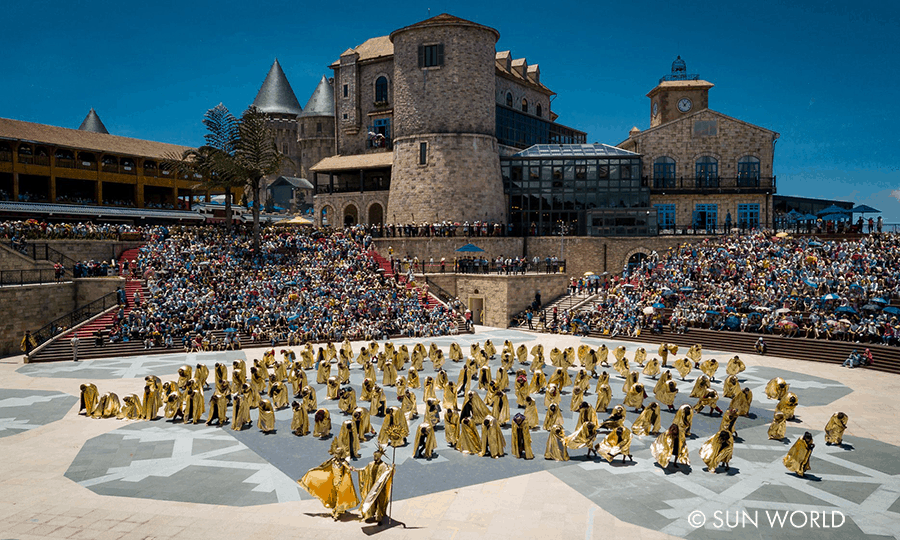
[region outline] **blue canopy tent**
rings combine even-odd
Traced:
[[[484,252],[484,250],[473,244],[469,243],[456,250],[458,252]]]

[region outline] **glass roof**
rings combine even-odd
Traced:
[[[512,157],[575,157],[579,158],[590,157],[640,157],[639,154],[608,145],[604,144],[595,143],[593,144],[542,144],[534,145],[513,155]]]

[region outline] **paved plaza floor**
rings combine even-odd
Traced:
[[[633,437],[634,463],[587,458],[584,450],[572,450],[568,463],[544,460],[547,431],[532,431],[533,461],[506,456],[496,459],[464,455],[446,445],[442,425],[436,429],[437,452],[431,460],[413,458],[412,442],[386,455],[397,464],[392,512],[395,522],[389,526],[357,522],[353,511],[338,523],[295,480],[327,459],[330,441],[290,433],[291,409],[276,412],[276,433],[264,434],[256,426],[242,431],[160,420],[152,422],[86,418],[77,414],[80,383],[93,381],[101,393],[141,394],[146,374],[174,381],[179,366],[261,358],[263,348],[232,352],[162,355],[25,365],[18,356],[0,360],[0,457],[5,467],[0,479],[0,539],[63,538],[117,539],[178,538],[348,538],[378,536],[384,538],[637,538],[900,538],[900,398],[896,391],[900,376],[772,357],[742,356],[748,368],[738,379],[754,393],[750,416],[740,418],[731,471],[709,474],[698,453],[700,445],[718,430],[720,417],[697,413],[688,445],[692,467],[658,467],[649,451],[654,437]],[[477,334],[420,340],[426,347],[433,341],[446,352],[454,341],[467,353],[470,344],[491,339],[499,351],[506,339],[515,345],[543,343],[546,355],[553,347],[626,345],[629,360],[640,344],[478,327]],[[776,375],[785,378],[801,403],[783,441],[768,440],[766,432],[777,402],[766,399],[764,387]],[[804,431],[812,432],[816,445],[808,475],[802,479],[783,468],[782,457]],[[842,446],[825,446],[823,427],[838,409],[850,416]],[[318,403],[331,411],[334,434],[345,417],[319,384]],[[704,358],[716,358],[722,363],[714,386],[721,394],[729,352],[704,350]],[[697,401],[688,397],[699,371],[695,370],[679,386],[675,406]],[[567,434],[574,431],[577,415],[569,410],[571,385],[560,402]],[[624,380],[610,368],[611,406],[622,402]],[[371,461],[375,438],[363,443],[357,468]],[[363,369],[354,362],[350,382],[359,395]],[[411,431],[422,422],[422,389],[415,390],[421,416],[409,422]],[[455,381],[462,363],[445,362],[449,378]],[[397,405],[395,389],[385,388],[388,405]],[[663,430],[672,422],[673,413],[662,411]],[[420,380],[435,372],[427,359]],[[641,375],[651,397],[655,381]],[[509,395],[513,414],[517,413],[511,379]],[[545,411],[542,397],[536,395],[541,422]],[[383,419],[372,416],[373,429],[379,431]],[[586,401],[595,404],[593,380]],[[629,408],[626,426],[638,416]],[[650,358],[658,347],[645,344]],[[496,374],[500,355],[490,362]],[[393,340],[412,347],[416,340]],[[315,371],[306,372],[314,386]],[[508,452],[510,431],[504,428]]]

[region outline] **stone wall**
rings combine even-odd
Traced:
[[[49,268],[53,268],[53,263],[46,261],[35,261],[21,254],[13,249],[5,242],[0,245],[0,270],[28,270]]]
[[[551,117],[550,106],[550,98],[545,91],[539,91],[531,87],[520,83],[505,76],[498,75],[496,79],[496,102],[505,106],[507,105],[507,93],[512,93],[512,108],[518,111],[522,112],[522,98],[526,99],[528,106],[528,114],[536,116],[537,105],[540,104],[542,109],[542,114],[540,118],[550,121]]]
[[[455,251],[468,243],[472,243],[486,251],[482,255],[486,258],[495,258],[499,256],[512,257],[523,256],[523,238],[509,237],[462,237],[440,238],[394,237],[392,238],[377,238],[373,241],[376,250],[388,259],[392,247],[394,257],[401,258],[405,256],[418,257],[420,261],[429,261],[432,257],[435,262],[439,262],[441,258],[445,258],[451,268],[454,261],[459,258],[474,254]]]
[[[53,249],[62,253],[76,261],[93,260],[100,261],[118,257],[125,251],[145,245],[144,241],[87,240],[48,240],[34,243],[41,243],[45,242]]]
[[[473,275],[459,274],[455,280],[455,294],[465,306],[473,310],[474,323],[504,328],[509,325],[511,317],[530,306],[539,290],[543,301],[559,297],[566,291],[568,281],[566,276],[561,274],[551,275],[542,275],[536,274],[521,276],[487,275]],[[479,315],[476,308],[480,301],[483,308],[483,319]],[[446,290],[451,291],[441,285]]]
[[[124,278],[83,278],[72,282],[18,286],[0,287],[0,306],[7,308],[7,315],[0,320],[0,356],[19,354],[21,340],[26,330],[36,331],[53,320],[69,313],[88,303],[114,291],[119,286],[124,284]],[[14,309],[14,317],[8,313]]]
[[[328,225],[343,227],[344,219],[347,214],[352,212],[351,206],[355,207],[357,212],[356,223],[371,224],[369,218],[374,205],[381,205],[383,219],[379,223],[388,219],[385,211],[388,206],[389,191],[378,191],[355,192],[325,195],[317,195],[314,200],[314,210],[317,223],[321,223],[322,212],[324,208],[327,212]]]
[[[717,228],[724,228],[727,216],[730,212],[732,227],[739,227],[737,208],[739,204],[759,204],[760,214],[760,225],[771,228],[771,217],[773,212],[772,195],[760,194],[693,194],[669,194],[663,195],[651,193],[650,204],[675,204],[675,229],[689,229],[692,223],[693,213],[697,204],[717,204]]]

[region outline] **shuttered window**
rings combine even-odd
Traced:
[[[434,44],[430,45],[420,45],[418,48],[418,64],[420,68],[424,68],[442,66],[444,62],[444,48],[443,44]]]

